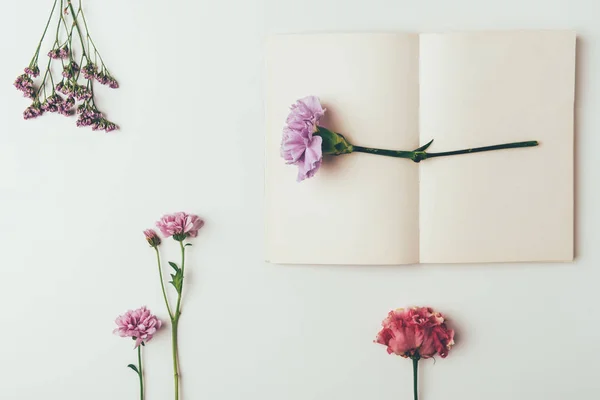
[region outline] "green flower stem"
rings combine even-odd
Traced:
[[[359,152],[377,155],[381,155],[386,156],[400,158],[412,159],[415,153],[411,151],[400,151],[380,149],[372,148],[357,146],[353,146],[353,152]]]
[[[85,14],[83,9],[81,9],[81,12],[82,18],[86,32],[86,35],[89,42],[93,46],[95,54],[97,54],[103,66],[105,66],[105,63],[94,42],[90,35]],[[91,50],[88,43],[88,50],[91,54]]]
[[[49,17],[43,33],[38,45],[36,49],[36,51],[33,57],[32,62],[37,62],[37,60],[39,56],[39,52],[44,39],[46,34],[56,7],[58,0],[55,0]]]
[[[142,360],[141,351],[142,345],[138,346],[138,372],[140,384],[140,400],[144,400],[144,390],[143,373]]]
[[[426,153],[428,158],[440,157],[453,155],[466,154],[481,152],[498,150],[516,148],[533,147],[539,144],[537,141],[526,141],[524,142],[520,142],[489,146],[461,150],[445,152],[437,153]]]
[[[428,153],[424,151],[417,150],[413,151],[399,151],[379,149],[357,146],[352,146],[352,151],[357,152],[401,158],[410,159],[417,163],[423,160],[431,158],[473,153],[491,151],[505,149],[531,147],[537,146],[539,143],[536,141],[527,141],[523,142],[519,142],[497,145],[474,148],[452,151],[436,153]]]
[[[157,259],[160,281],[162,291],[164,300],[171,320],[173,319],[173,315],[170,306],[166,292],[165,286],[164,285],[164,281],[161,263],[160,252],[159,254],[158,246],[154,247]]]
[[[184,276],[185,268],[185,247],[183,243],[183,241],[179,241],[180,246],[181,250],[181,271],[183,276]],[[176,307],[176,313],[180,315],[181,304],[181,300],[183,291],[183,287],[182,285],[182,289],[179,294]]]
[[[414,395],[414,400],[418,400],[418,365],[419,359],[420,358],[416,357],[412,359],[413,365],[413,375]]]
[[[178,356],[178,326],[179,318],[178,316],[172,320],[172,354],[173,360],[174,380],[175,400],[179,400],[179,379]]]
[[[175,396],[175,400],[179,400],[179,377],[180,379],[179,370],[178,343],[178,326],[181,314],[181,304],[183,289],[183,283],[180,292],[179,290],[175,313],[171,318],[172,324],[172,346],[173,366],[174,374]],[[181,250],[181,270],[182,276],[184,275],[185,265],[185,247],[183,240],[179,241]]]
[[[85,45],[82,33],[77,20],[77,17],[79,13],[76,13],[71,1],[68,1],[68,6],[72,14],[73,20],[73,24],[78,33],[80,40],[82,48],[83,58],[89,59],[86,52]],[[81,0],[79,4],[79,8],[81,11]]]
[[[42,82],[36,93],[35,97],[39,100],[39,97],[43,89],[44,93],[45,93],[47,80],[49,73],[51,77],[50,67],[52,60],[53,59],[49,58]]]
[[[56,30],[55,43],[55,45],[58,45],[60,31],[62,18],[61,17],[62,14],[59,11],[59,16]],[[63,1],[65,0],[61,0],[60,7],[61,11],[63,7]],[[54,46],[53,47],[54,49]]]

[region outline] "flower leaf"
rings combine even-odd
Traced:
[[[175,274],[171,274],[172,280],[168,283],[171,283],[175,288],[178,294],[181,294],[182,290],[183,282],[183,271],[180,269],[178,269]]]
[[[172,262],[169,262],[169,264],[176,272],[179,271],[179,268],[176,263]]]
[[[414,150],[414,152],[424,151],[432,144],[434,140],[432,139],[431,141],[425,144],[425,145]]]
[[[133,364],[129,364],[127,367],[131,368],[133,370],[139,375],[139,371],[137,367]]]
[[[189,246],[193,246],[192,245],[191,243],[187,243],[186,245],[185,243],[185,247]]]

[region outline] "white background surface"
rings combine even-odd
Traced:
[[[10,84],[30,59],[52,0],[33,0],[26,2],[5,2],[1,15],[0,112],[2,123],[0,138],[0,273],[0,398],[13,400],[48,399],[75,400],[136,399],[136,375],[124,367],[136,357],[130,342],[112,335],[114,317],[128,309],[145,304],[165,319],[153,256],[140,233],[164,212],[183,210],[199,213],[208,221],[191,253],[180,344],[183,375],[183,399],[235,400],[240,399],[411,399],[411,362],[388,355],[372,341],[388,309],[412,304],[431,305],[450,315],[458,333],[458,344],[447,359],[422,363],[421,395],[425,400],[591,399],[598,395],[598,350],[599,255],[597,251],[598,201],[600,79],[594,72],[600,70],[598,7],[594,0],[414,1],[388,0],[233,0],[207,1],[107,0],[86,2],[90,28],[108,64],[123,86],[117,91],[101,90],[102,109],[123,128],[118,134],[108,135],[74,127],[74,121],[53,115],[26,122],[20,116],[27,103]],[[429,31],[567,27],[579,31],[577,131],[577,263],[569,264],[495,265],[392,267],[281,267],[262,262],[263,121],[262,112],[262,38],[271,32],[402,30]],[[172,399],[169,336],[166,329],[147,346],[147,400]]]

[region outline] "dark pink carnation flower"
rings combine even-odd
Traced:
[[[394,354],[413,359],[430,358],[437,354],[444,358],[448,355],[449,351],[454,344],[454,331],[447,328],[443,315],[428,307],[416,307],[409,309],[399,309],[391,311],[382,323],[383,328],[378,334],[375,342],[386,346],[389,354]]]

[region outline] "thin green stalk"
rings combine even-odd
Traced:
[[[178,328],[179,318],[178,316],[172,320],[172,352],[173,362],[174,380],[175,400],[179,400],[179,382],[178,349]]]
[[[516,148],[533,147],[539,144],[537,141],[526,141],[520,142],[474,148],[452,151],[436,153],[428,153],[423,150],[418,149],[413,151],[400,151],[380,149],[357,146],[352,146],[352,152],[358,152],[400,158],[410,159],[415,162],[419,162],[426,159],[431,158],[474,153],[506,149]],[[431,142],[427,145],[424,148],[428,147]]]
[[[89,42],[90,42],[94,49],[95,54],[97,54],[100,59],[103,66],[105,65],[104,61],[93,40],[90,35],[88,26],[84,11],[82,8],[81,11],[82,18],[86,32],[86,35]]]
[[[400,151],[390,150],[371,148],[359,146],[353,146],[353,152],[359,152],[377,155],[390,156],[390,157],[403,158],[412,159],[414,152],[410,151]]]
[[[140,400],[144,400],[144,390],[143,373],[142,360],[141,351],[142,345],[138,346],[138,371],[140,386]]]
[[[181,271],[183,276],[186,276],[184,275],[185,269],[185,247],[183,243],[183,241],[179,241],[181,250],[181,260],[182,258],[181,265]],[[179,292],[176,308],[176,314],[178,315],[180,314],[181,306],[181,301],[183,290],[183,284],[182,287],[180,294]]]
[[[46,71],[42,80],[42,82],[35,96],[35,97],[39,99],[39,95],[43,89],[45,94],[46,81],[48,74],[49,76],[50,70],[50,65],[52,61],[52,59],[49,59],[47,64]]]
[[[419,359],[420,358],[416,357],[412,359],[413,363],[413,374],[414,394],[414,400],[418,400],[418,365]]]
[[[61,19],[62,21],[61,15],[63,15],[59,13],[59,16],[56,31],[55,42],[55,46],[59,44],[59,36],[61,24]],[[61,0],[61,5],[60,9],[62,10],[64,0]]]
[[[77,17],[79,13],[76,13],[72,4],[71,1],[68,1],[68,5],[73,17],[73,23],[80,39],[81,44],[82,48],[83,57],[88,58],[85,47],[85,45],[82,33],[77,20]],[[79,7],[81,10],[81,3]]]
[[[161,287],[165,304],[167,308],[169,315],[170,319],[173,320],[173,316],[168,299],[166,292],[165,286],[164,285],[164,281],[162,269],[161,262],[160,254],[157,246],[155,247],[154,247],[157,259],[158,268],[159,272]]]
[[[178,327],[179,321],[181,314],[181,304],[183,289],[183,283],[181,289],[179,292],[174,316],[172,318],[172,345],[173,365],[174,373],[175,395],[175,400],[179,400],[179,368],[178,345]],[[185,248],[183,240],[179,241],[181,250],[181,272],[184,277],[185,265]]]
[[[462,150],[452,151],[437,153],[426,153],[428,158],[440,157],[453,155],[466,154],[481,152],[491,151],[503,149],[520,148],[537,146],[539,143],[536,141],[526,141],[524,142],[520,142],[489,146],[467,149]]]
[[[40,49],[46,34],[56,7],[58,0],[55,0],[49,17],[46,25],[41,38],[38,45],[36,49],[36,51],[32,59],[32,62],[37,62],[37,61],[39,54]]]

